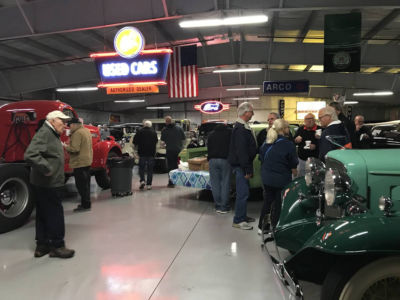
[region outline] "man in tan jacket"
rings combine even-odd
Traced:
[[[79,119],[73,117],[68,123],[70,127],[71,131],[70,143],[65,148],[70,155],[69,166],[74,169],[75,184],[81,198],[81,204],[74,209],[74,212],[81,212],[90,210],[91,206],[90,195],[90,167],[93,160],[92,137],[90,131],[82,125]]]

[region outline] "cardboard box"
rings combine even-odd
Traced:
[[[194,171],[198,171],[203,169],[203,164],[208,162],[206,157],[197,157],[188,160],[189,164],[189,170]]]

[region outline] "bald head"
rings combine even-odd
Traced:
[[[310,113],[308,113],[304,118],[304,123],[305,127],[309,128],[313,128],[315,125],[315,118],[314,114]]]

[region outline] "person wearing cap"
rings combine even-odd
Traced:
[[[157,134],[152,127],[152,122],[146,119],[143,123],[143,127],[136,133],[133,140],[133,144],[138,147],[139,161],[140,190],[143,190],[146,185],[147,190],[151,190],[152,186],[153,170],[155,162],[156,147],[158,140]],[[145,171],[147,165],[147,179],[145,182]]]
[[[70,154],[69,166],[74,169],[75,184],[81,198],[81,203],[74,210],[74,212],[81,212],[91,210],[90,191],[90,179],[91,181],[90,168],[93,160],[92,137],[90,131],[82,125],[80,119],[73,118],[68,122],[71,131],[70,144],[65,146],[66,151]]]
[[[36,201],[36,241],[37,245],[34,253],[34,257],[41,257],[47,254],[51,257],[70,258],[74,256],[75,251],[71,249],[66,248],[64,239],[65,233],[64,213],[61,200],[62,190],[65,181],[64,168],[64,152],[60,137],[65,128],[65,123],[71,118],[59,111],[53,111],[47,114],[46,119],[44,123],[34,136],[24,154],[24,158],[31,167],[30,172],[30,181],[34,189]]]

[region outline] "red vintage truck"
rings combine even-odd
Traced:
[[[36,131],[39,121],[45,119],[48,113],[55,110],[60,110],[65,114],[72,117],[79,118],[74,109],[69,105],[60,101],[35,100],[33,101],[22,101],[6,104],[0,107],[0,226],[0,233],[7,232],[23,225],[29,217],[34,207],[34,198],[29,181],[29,167],[24,161],[24,153]],[[97,184],[104,189],[109,188],[110,180],[108,175],[107,160],[108,158],[122,155],[121,146],[111,137],[103,142],[101,139],[99,129],[94,126],[84,125],[92,133],[93,153],[93,162],[91,168],[92,174],[95,176]],[[71,176],[73,171],[68,165],[69,155],[65,151],[65,168],[66,180]],[[68,142],[69,138],[64,131],[61,137],[61,141]]]

